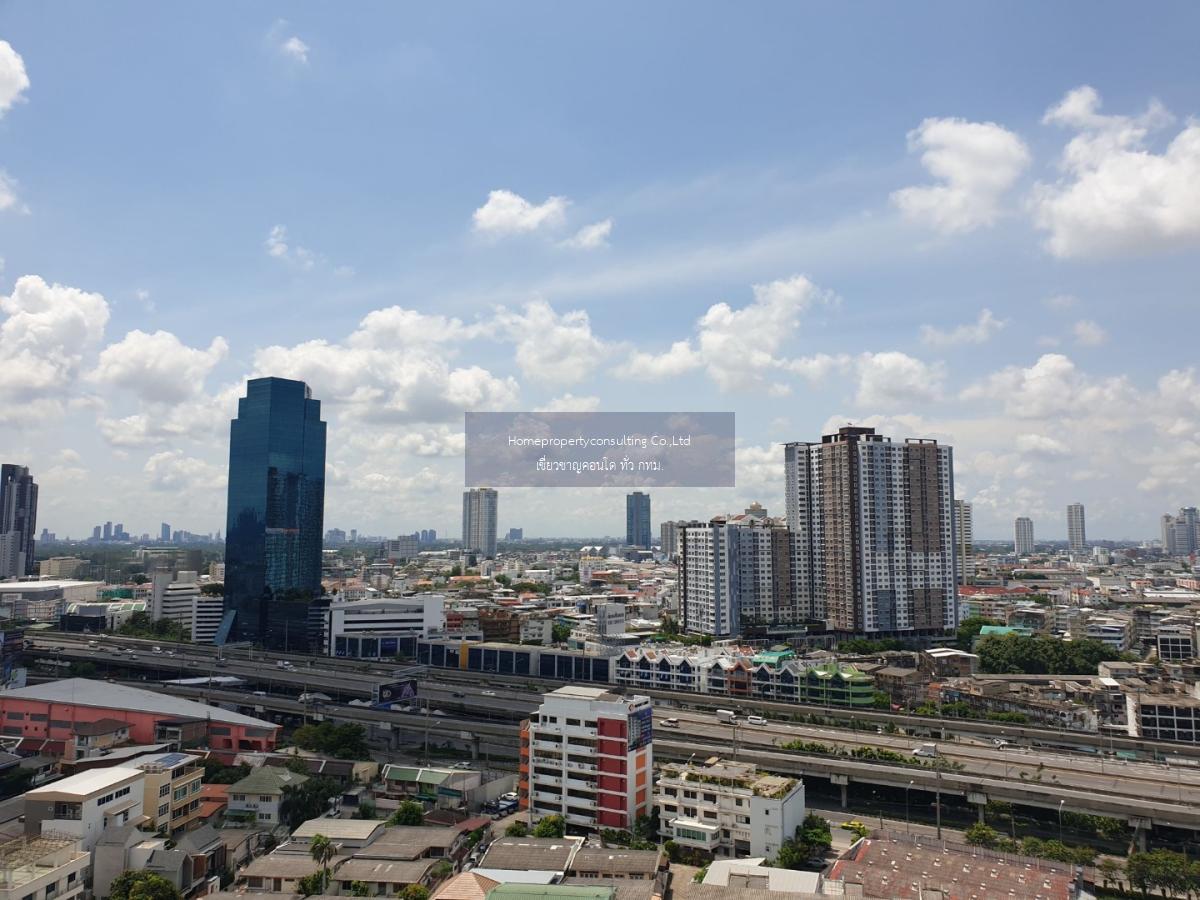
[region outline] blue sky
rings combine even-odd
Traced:
[[[977,535],[1007,537],[1014,515],[1032,515],[1040,537],[1064,536],[1066,503],[1084,501],[1094,537],[1154,537],[1161,512],[1200,501],[1200,377],[1194,372],[1200,220],[1200,78],[1191,44],[1200,16],[1194,4],[1158,4],[1152,16],[1123,4],[690,4],[212,4],[191,8],[134,2],[53,10],[34,4],[0,4],[0,455],[33,465],[43,485],[41,525],[77,536],[104,518],[152,532],[160,519],[197,531],[222,527],[228,422],[246,375],[279,374],[308,379],[331,421],[327,525],[391,534],[427,526],[456,535],[462,484],[461,413],[465,408],[732,409],[739,415],[739,488],[655,493],[655,516],[709,516],[759,500],[782,511],[781,440],[811,439],[836,422],[876,423],[894,437],[935,436],[955,445],[959,495],[975,503]],[[621,491],[508,491],[501,498],[501,523],[534,534],[619,533],[624,517]]]

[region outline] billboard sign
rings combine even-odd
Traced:
[[[382,704],[411,701],[417,698],[417,683],[415,679],[406,679],[378,685],[374,687],[374,703]]]

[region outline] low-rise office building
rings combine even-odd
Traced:
[[[175,835],[192,827],[199,820],[203,771],[199,764],[200,756],[172,752],[145,756],[132,760],[129,765],[145,773],[143,810],[148,820],[145,827],[149,830]]]
[[[440,594],[418,594],[410,597],[384,598],[331,603],[325,611],[327,651],[330,656],[369,659],[392,659],[399,651],[399,638],[425,637],[445,628],[444,596]]]
[[[0,844],[0,900],[44,900],[73,900],[83,895],[85,874],[91,863],[91,855],[81,847],[78,841],[71,838],[47,834],[21,837]]]
[[[142,822],[145,772],[129,767],[112,767],[85,771],[31,790],[25,794],[25,833],[27,838],[36,838],[44,834],[66,836],[78,840],[81,848],[90,853],[104,830]]]
[[[698,764],[668,764],[660,770],[656,798],[660,816],[660,833],[679,844],[711,853],[716,856],[775,858],[784,840],[791,838],[805,817],[805,796],[803,783],[798,779],[760,773],[754,766],[714,758]]]

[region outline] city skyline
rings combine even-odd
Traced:
[[[1200,18],[1193,6],[1145,23],[1146,42],[1128,46],[1128,12],[1089,8],[1089,40],[1078,41],[1075,8],[960,9],[949,16],[879,7],[866,28],[819,9],[781,9],[771,29],[708,4],[688,5],[689,39],[660,54],[681,18],[669,7],[648,11],[637,36],[590,20],[583,9],[480,10],[469,22],[440,10],[384,10],[369,24],[323,10],[263,6],[198,17],[185,32],[153,6],[83,11],[67,26],[26,5],[6,15],[0,83],[0,257],[0,418],[7,457],[31,468],[43,489],[39,520],[57,534],[84,537],[116,494],[131,532],[155,532],[158,518],[216,532],[224,517],[223,433],[251,375],[304,379],[323,400],[331,431],[328,521],[368,533],[457,532],[464,409],[518,409],[734,409],[738,416],[738,489],[655,491],[659,520],[688,519],[783,502],[781,444],[852,423],[932,438],[956,447],[956,497],[972,504],[976,540],[1003,539],[1019,514],[1034,518],[1043,537],[1066,536],[1065,504],[1082,499],[1093,538],[1155,539],[1163,513],[1195,503],[1198,375],[1190,364],[1200,212],[1195,190],[1198,79],[1186,38]],[[622,534],[618,492],[506,490],[504,512],[531,535]],[[504,47],[533,35],[547,45],[547,60],[513,59]],[[63,156],[83,128],[111,153]],[[122,98],[112,116],[97,117],[97,89]],[[793,53],[795,33],[811,35],[810,53]],[[1013,77],[1011,58],[1040,60]],[[614,47],[630,64],[610,72]]]

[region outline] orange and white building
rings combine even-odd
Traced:
[[[521,725],[520,802],[533,822],[550,815],[562,815],[568,825],[595,830],[606,828],[631,829],[639,816],[649,815],[652,807],[653,732],[651,699],[644,696],[621,696],[602,688],[569,685],[545,694],[537,713]]]

